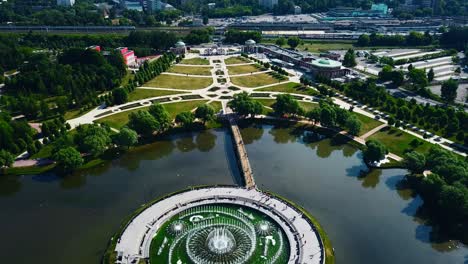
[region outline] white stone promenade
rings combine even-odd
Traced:
[[[206,187],[191,190],[170,196],[155,203],[131,220],[118,240],[115,250],[122,259],[117,263],[137,263],[140,258],[149,258],[149,251],[151,242],[159,228],[165,222],[178,213],[192,207],[202,205],[217,203],[226,203],[243,205],[258,210],[272,218],[284,231],[288,239],[290,247],[290,253],[289,264],[298,263],[305,264],[321,264],[325,263],[325,258],[323,244],[315,228],[301,212],[278,198],[266,194],[256,189],[247,189],[239,187]]]

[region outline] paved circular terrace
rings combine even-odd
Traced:
[[[287,242],[289,255],[287,263],[300,263],[321,264],[325,263],[323,244],[315,228],[308,218],[290,204],[278,198],[264,193],[256,189],[248,189],[236,187],[205,187],[181,192],[160,200],[147,208],[130,221],[117,242],[115,250],[118,256],[118,263],[137,263],[138,259],[150,257],[150,250],[153,239],[171,219],[178,215],[202,206],[227,205],[234,207],[245,208],[257,211],[272,220],[281,230]],[[221,229],[216,231],[216,238],[223,237],[230,237],[229,231]]]

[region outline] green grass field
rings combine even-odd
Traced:
[[[229,65],[233,64],[237,64],[248,63],[251,61],[247,59],[239,56],[240,57],[231,57],[227,59],[225,59],[225,64]]]
[[[222,109],[222,105],[221,102],[217,101],[214,101],[208,104],[211,106],[212,106],[215,111],[215,113],[217,113]]]
[[[227,66],[227,67],[229,74],[229,75],[246,74],[244,73],[258,72],[267,69],[262,69],[254,64],[247,64],[249,65],[233,66]]]
[[[358,113],[354,113],[354,114],[362,124],[360,134],[359,132],[359,136],[363,135],[367,132],[383,124],[383,123],[379,121],[364,115]]]
[[[304,43],[303,44],[298,46],[297,49],[302,51],[306,50],[310,52],[318,52],[332,50],[345,50],[355,47],[353,46],[354,42],[355,41],[304,41]],[[261,42],[265,43],[275,43],[276,39],[267,39]],[[290,48],[290,46],[288,45],[281,46],[285,48]]]
[[[119,113],[99,119],[99,120],[95,121],[99,123],[104,123],[114,128],[119,129],[126,125],[130,119],[128,117],[130,113],[139,111],[140,110],[148,110],[149,107],[143,107],[141,108],[135,109]],[[200,100],[196,101],[177,102],[173,103],[163,104],[164,108],[168,111],[171,118],[175,118],[178,113],[186,111],[190,111],[203,104],[209,101],[206,100]]]
[[[162,74],[151,80],[142,86],[150,87],[165,88],[182,89],[191,90],[202,89],[207,87],[212,84],[212,78],[198,77],[192,77],[178,76]]]
[[[319,94],[317,91],[311,88],[308,88],[298,83],[288,82],[290,83],[285,83],[269,87],[263,88],[256,90],[257,91],[272,91],[276,92],[293,93],[298,94],[311,95],[311,96]]]
[[[209,60],[201,58],[193,58],[189,59],[185,59],[181,61],[181,64],[198,65],[210,65]]]
[[[170,95],[177,94],[186,93],[184,92],[174,91],[164,90],[148,89],[140,88],[136,88],[134,91],[129,94],[129,101],[133,101],[154,97]]]
[[[314,103],[310,102],[299,101],[299,104],[306,112],[318,107],[319,107],[319,104],[318,103]]]
[[[211,71],[210,73],[211,68],[209,67],[200,67],[184,66],[174,65],[176,66],[172,66],[168,71],[168,72],[175,73],[187,74],[194,75],[202,75],[211,76]]]
[[[276,83],[280,82],[279,80],[270,75],[266,73],[260,73],[262,74],[258,74],[245,76],[231,77],[231,82],[236,85],[243,87],[247,87],[252,88]]]
[[[378,140],[384,144],[389,150],[391,152],[397,155],[402,156],[409,150],[415,150],[422,153],[426,153],[431,147],[433,145],[416,137],[400,130],[393,128],[389,128],[387,127],[367,138],[367,140],[374,139]],[[415,139],[422,143],[415,148],[409,144]]]

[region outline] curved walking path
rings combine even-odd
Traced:
[[[183,211],[196,206],[219,203],[226,203],[250,207],[267,215],[277,223],[284,231],[288,240],[290,248],[290,256],[288,264],[298,263],[317,264],[323,264],[325,261],[325,255],[322,241],[315,228],[301,212],[287,203],[275,197],[262,192],[256,189],[250,189],[231,187],[206,187],[176,194],[161,200],[150,206],[132,219],[118,239],[115,250],[119,256],[123,256],[121,263],[129,264],[132,263],[137,263],[140,258],[148,258],[150,254],[150,245],[159,228],[167,221],[174,216]]]

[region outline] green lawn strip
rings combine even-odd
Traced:
[[[184,92],[174,91],[164,90],[148,89],[140,88],[136,88],[134,91],[129,94],[128,101],[134,101],[142,99],[155,97],[162,96],[177,94],[186,93]]]
[[[263,69],[260,67],[258,67],[254,64],[247,64],[249,65],[233,66],[227,66],[227,68],[229,72],[230,75],[242,74],[254,72],[258,72],[267,69]]]
[[[383,124],[383,123],[379,121],[359,113],[354,113],[354,114],[362,124],[361,130],[359,134],[359,136],[363,135],[369,131]]]
[[[168,71],[168,72],[185,74],[196,75],[202,75],[211,76],[211,71],[210,73],[211,68],[209,67],[198,67],[184,66],[174,65],[176,66],[172,66]]]
[[[312,223],[315,227],[315,228],[318,232],[323,243],[325,254],[325,264],[334,264],[335,262],[334,250],[330,240],[327,234],[318,221],[306,210],[301,206],[290,200],[275,193],[270,192],[268,191],[264,191],[267,193],[277,198],[286,202],[290,205],[296,208],[302,212]]]
[[[264,106],[262,112],[263,115],[269,115],[273,113],[274,112],[272,108],[271,110],[272,105],[276,102],[276,99],[255,99],[257,98],[253,99],[259,102]]]
[[[167,111],[168,111],[171,118],[175,118],[175,116],[179,113],[187,111],[190,111],[208,102],[208,100],[197,100],[195,101],[189,101],[174,103],[165,104],[163,105]]]
[[[217,101],[211,101],[213,102],[209,103],[210,107],[211,105],[215,111],[215,113],[217,113],[222,110],[222,106],[221,102]]]
[[[67,120],[73,119],[85,114],[89,112],[92,109],[85,110],[81,108],[82,109],[72,109],[65,112],[64,117]]]
[[[299,105],[307,112],[315,108],[319,107],[319,104],[317,103],[307,102],[299,101]]]
[[[269,91],[280,92],[291,93],[308,95],[312,96],[320,94],[315,90],[311,88],[308,88],[298,83],[288,82],[290,83],[285,83],[259,89],[255,90],[258,91]]]
[[[178,76],[162,74],[150,81],[143,85],[148,87],[167,88],[180,89],[193,90],[205,88],[212,84],[212,78],[198,77],[194,77]]]
[[[132,71],[127,71],[126,75],[122,78],[121,85],[121,86],[125,86],[126,85],[132,80],[134,76],[131,72]]]
[[[48,145],[43,145],[41,149],[36,153],[30,157],[30,159],[34,159],[47,158],[51,156],[52,154],[53,148],[52,144],[46,144]]]
[[[384,144],[389,150],[391,152],[399,156],[403,156],[406,152],[411,150],[415,150],[422,153],[426,153],[433,145],[423,140],[412,135],[395,128],[386,127],[374,134],[370,136],[367,140],[374,139],[378,140]],[[409,144],[416,138],[421,144],[415,148]]]
[[[148,110],[149,107],[142,107],[135,109],[131,110],[114,114],[97,120],[94,122],[103,123],[108,125],[113,128],[120,129],[128,123],[129,119],[128,117],[130,113],[135,112],[141,110]],[[163,104],[164,108],[170,113],[171,118],[175,118],[178,113],[186,111],[190,111],[195,108],[207,102],[207,100],[197,100],[195,101],[186,101]]]
[[[262,74],[258,74],[245,76],[231,77],[231,82],[236,85],[243,87],[248,87],[252,88],[271,84],[277,83],[281,82],[280,81],[269,74],[265,73],[260,73]]]
[[[185,59],[181,61],[181,64],[198,65],[208,65],[210,64],[208,59],[198,58],[192,58],[190,59]]]
[[[225,63],[226,65],[237,64],[247,63],[251,62],[251,61],[245,58],[241,57],[229,57],[231,58],[225,59]]]

